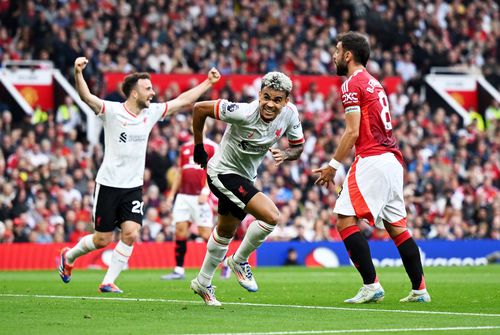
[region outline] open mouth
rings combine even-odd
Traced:
[[[271,109],[264,108],[264,112],[267,114],[272,115],[274,115],[274,111]]]

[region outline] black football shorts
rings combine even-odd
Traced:
[[[116,227],[120,228],[121,224],[125,221],[134,221],[142,226],[143,210],[142,187],[128,188],[116,188],[103,185],[96,183],[94,194],[94,202],[93,215],[94,229],[99,232],[112,232]]]
[[[246,213],[244,209],[252,197],[260,191],[255,187],[251,181],[237,174],[219,174],[215,177],[207,176],[209,186],[213,194],[219,199],[218,208],[218,213],[222,215],[226,215],[230,214],[241,220],[245,219]]]

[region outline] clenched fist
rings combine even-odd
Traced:
[[[208,74],[208,78],[211,84],[215,84],[221,77],[220,73],[219,72],[216,68],[211,68]]]
[[[75,61],[74,68],[76,73],[77,72],[82,72],[83,70],[86,66],[88,62],[87,58],[85,57],[78,57]]]
[[[208,159],[208,155],[204,148],[204,144],[202,143],[198,143],[200,144],[196,144],[194,148],[194,161],[199,164],[202,168],[206,168]]]

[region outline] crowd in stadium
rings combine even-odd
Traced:
[[[421,94],[422,77],[433,66],[453,66],[484,75],[495,87],[499,88],[498,41],[500,33],[498,4],[494,1],[441,0],[407,1],[340,1],[335,6],[329,1],[143,1],[52,1],[0,4],[0,60],[49,59],[70,78],[75,57],[85,55],[90,61],[85,71],[93,90],[105,97],[102,80],[104,72],[206,73],[211,66],[217,67],[223,75],[235,73],[250,74],[276,70],[291,74],[336,74],[331,57],[337,34],[351,30],[366,33],[372,46],[372,55],[367,70],[380,79],[395,75],[402,77],[400,88],[389,96],[394,127],[406,164],[405,187],[409,226],[416,239],[441,239],[500,238],[500,137],[499,104],[492,104],[483,120],[464,127],[459,116],[447,114],[444,109],[431,109]],[[72,117],[57,117],[57,110],[47,112],[47,119],[14,122],[10,111],[2,110],[0,122],[0,242],[75,242],[91,230],[92,196],[95,174],[103,156],[103,146],[90,147],[83,141],[84,121],[69,98],[64,105]],[[306,145],[301,159],[276,168],[270,158],[264,160],[257,183],[280,207],[282,221],[271,237],[275,240],[319,241],[339,239],[332,210],[338,191],[327,192],[314,185],[316,177],[310,171],[330,159],[343,131],[343,112],[338,94],[334,89],[325,97],[312,86],[294,90],[292,99],[303,116]],[[151,133],[145,178],[145,213],[141,241],[163,241],[172,239],[171,212],[165,200],[180,144],[190,139],[191,116],[188,112],[161,123]],[[234,92],[228,86],[222,91],[210,94],[238,101],[254,99],[249,92]],[[218,142],[223,132],[223,123],[211,122],[207,136]],[[386,232],[364,225],[365,235],[374,239],[388,239]],[[347,160],[337,175],[337,185],[341,185],[349,164]],[[158,101],[168,100],[172,92],[159,92]],[[107,98],[121,99],[116,94]]]

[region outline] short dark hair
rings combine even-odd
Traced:
[[[367,38],[363,35],[357,32],[349,31],[349,32],[338,35],[337,41],[342,43],[342,48],[346,51],[350,51],[353,55],[354,61],[359,64],[366,66],[370,55],[370,47]]]
[[[150,79],[150,74],[146,72],[141,72],[137,73],[134,73],[126,76],[121,86],[123,92],[127,99],[130,95],[131,91],[135,86],[140,79]]]

